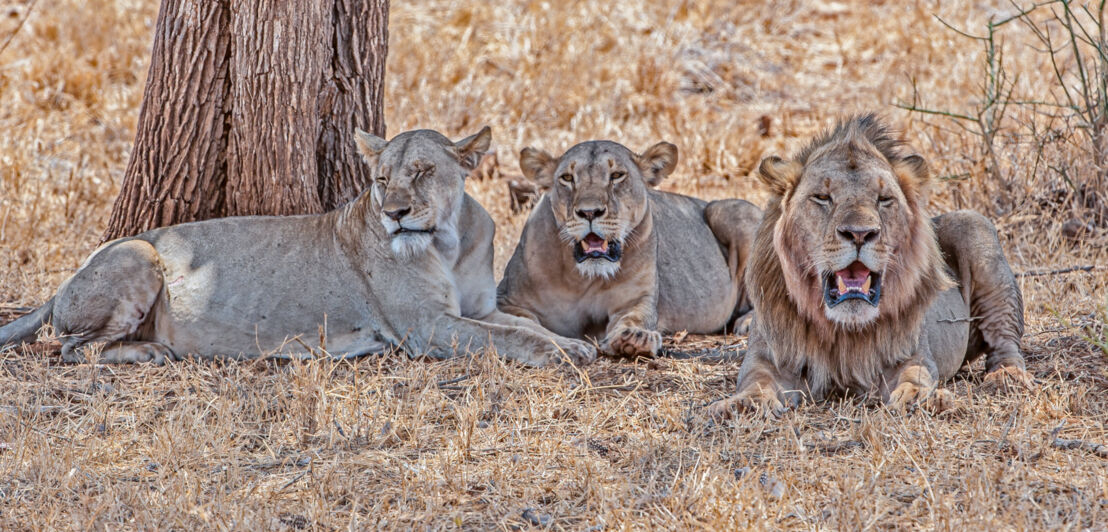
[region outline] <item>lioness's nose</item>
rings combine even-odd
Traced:
[[[577,209],[576,212],[577,216],[585,219],[591,221],[604,215],[606,211],[606,209],[602,207],[595,207],[597,208]]]
[[[405,216],[411,212],[411,206],[404,206],[406,207],[394,208],[387,208],[383,209],[384,214],[395,221],[399,221]]]
[[[879,233],[879,228],[875,227],[842,226],[838,228],[838,233],[844,238],[854,243],[859,246],[872,241],[876,239]]]

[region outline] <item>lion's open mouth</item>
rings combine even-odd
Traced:
[[[580,241],[573,247],[575,260],[579,263],[583,262],[588,259],[597,259],[602,258],[612,262],[619,262],[622,252],[620,243],[617,241],[608,241],[597,235],[591,232]]]
[[[868,269],[861,261],[855,261],[846,268],[829,274],[824,278],[824,292],[825,302],[829,308],[851,299],[860,299],[876,307],[879,302],[881,294],[881,275]]]

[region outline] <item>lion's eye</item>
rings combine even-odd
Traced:
[[[383,176],[378,176],[375,180],[378,185],[383,186],[387,186],[388,181],[387,177]]]
[[[880,207],[887,207],[892,206],[895,202],[895,198],[890,196],[882,196],[878,198],[878,202]]]
[[[564,174],[562,174],[559,178],[559,180],[565,184],[572,184],[574,179],[572,174],[568,173]]]
[[[826,194],[814,194],[809,198],[814,202],[822,206],[830,205],[831,201],[831,197]]]
[[[621,171],[617,171],[610,174],[610,181],[614,183],[622,181],[626,177],[626,173]]]

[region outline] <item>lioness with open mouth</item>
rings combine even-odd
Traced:
[[[985,354],[986,381],[1030,383],[1019,346],[1023,330],[1023,305],[1020,290],[1003,253],[993,224],[976,212],[960,211],[930,218],[926,211],[931,175],[924,158],[911,153],[872,115],[845,121],[813,141],[790,161],[770,156],[760,164],[760,177],[773,193],[753,247],[746,278],[755,313],[747,352],[739,373],[737,394],[712,406],[715,414],[728,414],[734,407],[761,408],[774,414],[807,398],[818,400],[838,390],[877,394],[893,407],[904,408],[933,395],[938,383],[953,376],[962,366]]]
[[[654,356],[661,347],[661,332],[719,333],[747,309],[742,277],[749,249],[761,212],[756,206],[742,200],[706,201],[652,189],[674,170],[678,155],[676,146],[662,141],[638,155],[615,141],[592,141],[576,145],[559,158],[529,147],[521,151],[520,166],[526,176],[548,190],[532,211],[498,289],[498,306],[505,312],[530,318],[562,336],[599,339],[602,352],[615,355]]]
[[[318,338],[322,327],[328,353],[337,357],[399,349],[413,355],[447,356],[489,346],[505,357],[536,366],[562,360],[583,364],[595,358],[595,348],[582,341],[554,336],[533,322],[499,312],[495,306],[495,285],[492,268],[494,223],[485,210],[464,191],[464,179],[491,142],[489,128],[456,143],[429,129],[403,133],[388,141],[358,130],[356,146],[372,167],[373,186],[344,207],[321,215],[232,217],[166,227],[109,242],[95,251],[49,302],[34,312],[0,328],[0,348],[34,339],[41,324],[51,321],[63,340],[62,359],[79,362],[90,345],[102,343],[101,362],[163,362],[185,355],[238,358],[304,353],[303,341]]]

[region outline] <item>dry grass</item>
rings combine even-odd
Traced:
[[[166,367],[62,366],[48,345],[0,358],[0,529],[500,528],[891,528],[998,529],[1103,528],[1108,521],[1108,460],[1088,450],[1051,445],[1058,438],[1108,444],[1108,356],[1084,338],[1105,330],[1107,269],[1020,278],[1027,306],[1026,353],[1039,385],[1031,392],[989,393],[979,389],[981,366],[947,384],[962,401],[952,413],[899,415],[856,399],[801,408],[773,423],[747,418],[718,426],[702,418],[702,406],[730,392],[739,363],[725,348],[742,338],[685,339],[672,347],[706,357],[603,362],[584,368],[524,369],[487,354],[439,363],[387,357],[348,363],[177,363]],[[386,98],[389,132],[430,126],[457,137],[492,124],[502,172],[514,175],[518,148],[531,144],[556,152],[586,138],[614,138],[638,150],[662,138],[678,144],[683,160],[665,188],[707,197],[765,198],[749,173],[763,155],[786,151],[845,113],[876,109],[898,123],[942,175],[971,175],[939,186],[934,210],[973,206],[994,217],[1015,270],[1027,272],[1106,263],[1104,232],[1063,239],[1062,224],[1087,213],[1054,200],[1061,185],[1049,170],[1028,163],[1030,140],[1011,133],[999,139],[1005,174],[1017,185],[1017,208],[998,210],[975,139],[944,120],[922,120],[889,105],[912,97],[912,78],[929,106],[965,109],[977,98],[982,50],[939,26],[931,14],[971,30],[1011,7],[1005,2],[742,2],[462,2],[425,0],[394,3]],[[0,56],[0,274],[0,322],[22,307],[40,304],[92,249],[102,232],[128,156],[144,78],[156,4],[134,0],[41,1]],[[473,182],[469,189],[498,220],[497,267],[502,269],[524,219],[509,212],[504,181]],[[1032,93],[1050,80],[1025,31],[1015,25],[1006,32],[1008,67],[1020,73],[1020,90]],[[1061,128],[1047,155],[1085,172],[1078,130]],[[29,1],[0,6],[0,44],[20,25]]]

